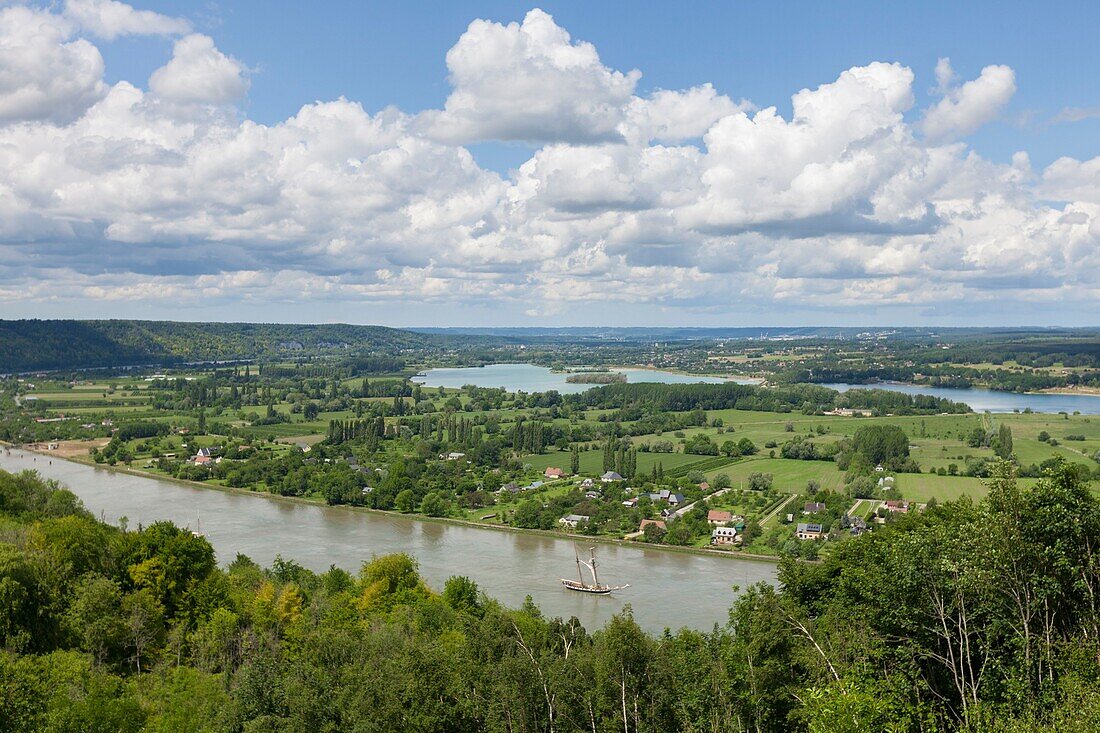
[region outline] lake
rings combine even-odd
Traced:
[[[429,387],[460,388],[467,385],[490,388],[502,387],[508,391],[541,392],[555,390],[562,394],[579,393],[600,385],[567,382],[568,373],[555,372],[548,368],[531,364],[494,364],[481,367],[447,368],[434,368],[414,377],[413,382]],[[703,383],[722,383],[735,380],[740,383],[752,383],[756,380],[731,379],[683,374],[658,370],[621,368],[610,370],[625,375],[629,383],[650,382],[672,384]]]
[[[564,590],[558,578],[576,576],[574,545],[570,540],[434,522],[425,522],[406,517],[276,500],[261,494],[236,494],[121,473],[16,450],[0,451],[0,468],[11,472],[32,469],[66,484],[97,517],[114,524],[125,515],[131,528],[163,519],[201,531],[214,547],[223,566],[241,552],[266,566],[279,554],[317,572],[326,570],[333,564],[354,572],[373,555],[406,551],[418,559],[423,578],[437,591],[451,575],[469,575],[485,592],[512,607],[520,605],[528,594],[548,616],[577,617],[587,629],[598,628],[629,602],[640,625],[651,632],[684,626],[708,631],[715,623],[724,624],[735,596],[733,586],[747,587],[760,581],[775,583],[776,565],[770,562],[675,553],[636,546],[597,545],[601,581],[632,586],[611,596],[599,597]],[[577,545],[586,554],[583,539]]]
[[[968,404],[974,411],[1002,413],[1029,408],[1034,412],[1100,414],[1100,397],[1087,395],[1037,394],[1021,394],[976,388],[972,389],[937,387],[885,382],[867,385],[832,383],[820,385],[843,392],[855,388],[875,388],[912,394],[925,394]],[[509,391],[542,392],[554,389],[563,394],[579,393],[598,385],[568,383],[566,373],[555,373],[548,368],[529,364],[496,364],[480,367],[431,369],[413,378],[414,382],[430,387],[458,388],[471,384],[481,387],[502,387]],[[731,381],[743,384],[757,383],[752,379],[697,376],[657,370],[623,368],[612,370],[626,375],[628,382],[685,383],[720,383]]]
[[[912,395],[921,394],[933,396],[967,404],[976,412],[1006,413],[1029,408],[1034,412],[1049,413],[1066,412],[1070,414],[1076,411],[1085,414],[1100,414],[1100,397],[1087,395],[1042,394],[1022,394],[976,388],[950,388],[884,382],[866,385],[839,383],[828,383],[820,385],[843,392],[851,389],[870,388],[901,392]]]

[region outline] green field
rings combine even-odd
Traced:
[[[1022,414],[853,417],[717,409],[706,413],[706,425],[631,437],[636,446],[668,441],[676,453],[637,452],[638,478],[649,475],[660,462],[669,480],[683,478],[690,470],[701,470],[708,479],[725,473],[736,486],[754,472],[772,473],[777,492],[802,493],[811,480],[830,490],[844,491],[844,477],[832,462],[789,460],[778,457],[784,443],[798,437],[822,444],[849,438],[863,425],[887,423],[900,426],[909,437],[911,454],[923,473],[896,475],[898,491],[906,498],[922,502],[934,497],[940,500],[982,495],[985,489],[978,478],[933,473],[936,469],[964,471],[967,459],[993,459],[992,449],[968,447],[966,439],[977,426],[992,430],[1004,422],[1012,429],[1014,453],[1022,466],[1036,465],[1054,456],[1096,470],[1095,456],[1100,449],[1100,415]],[[88,421],[139,419],[188,423],[196,419],[195,412],[161,411],[150,406],[156,393],[142,377],[123,377],[104,383],[71,385],[42,379],[31,393],[41,398],[37,406]],[[354,420],[355,411],[321,412],[315,420],[305,421],[290,400],[277,400],[272,408],[290,421],[272,425],[249,424],[266,413],[266,404],[206,411],[207,423],[229,424],[243,436],[291,442],[326,434],[330,420]],[[502,433],[519,417],[548,421],[565,431],[584,425],[601,435],[615,415],[608,410],[550,412],[542,408],[521,409],[459,410],[458,415],[479,425],[489,418],[497,420]],[[709,436],[718,446],[748,438],[757,447],[757,455],[741,458],[683,454],[683,442],[700,433]],[[545,454],[519,456],[521,464],[530,466],[533,475],[552,465],[569,470],[570,453],[550,447]],[[597,449],[580,452],[580,472],[588,476],[603,473],[603,452]],[[434,388],[423,390],[439,411],[447,399],[457,396],[464,407],[471,405],[471,396],[459,390],[446,390],[442,398]],[[393,401],[391,397],[356,398],[366,407]],[[371,383],[391,382],[402,377],[390,375],[370,378]],[[341,386],[355,390],[362,379],[342,380]],[[1058,445],[1039,441],[1040,432],[1046,432]],[[588,438],[586,447],[599,441]],[[1084,440],[1066,440],[1080,435]]]

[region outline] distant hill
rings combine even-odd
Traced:
[[[710,341],[877,341],[929,343],[948,341],[960,343],[974,341],[1018,342],[1057,339],[1059,343],[1067,339],[1095,339],[1100,332],[1095,328],[919,327],[876,326],[714,327],[416,327],[408,329],[423,334],[482,336],[511,339],[517,342],[532,344],[626,343]]]
[[[383,327],[337,324],[316,325],[109,320],[0,320],[0,373],[61,369],[283,357],[308,354],[384,352],[392,355],[406,349],[423,349],[479,340],[468,336],[428,334]]]

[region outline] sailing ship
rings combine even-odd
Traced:
[[[598,581],[597,568],[598,563],[594,553],[595,547],[590,547],[590,562],[581,561],[575,547],[575,553],[579,580],[565,579],[560,579],[563,586],[569,590],[599,595],[607,595],[614,591],[627,588],[630,584],[619,586],[611,586],[607,584],[603,584]],[[592,583],[585,582],[583,573],[581,569],[582,565],[588,568],[592,577]]]

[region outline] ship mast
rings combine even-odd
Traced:
[[[579,553],[575,548],[575,554],[577,566],[579,582],[583,585],[584,583],[583,575],[581,569],[581,562],[579,559]]]
[[[593,579],[593,585],[598,585],[598,580],[596,570],[597,562],[594,553],[594,547],[590,548],[591,563],[590,568],[592,573]]]

